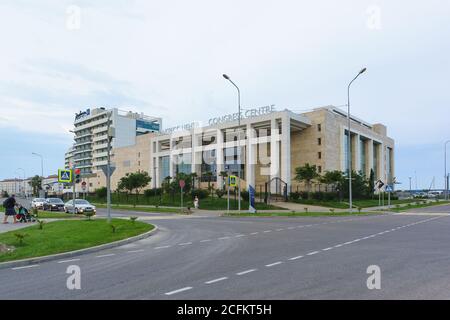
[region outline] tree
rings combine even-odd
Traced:
[[[136,206],[138,197],[140,192],[142,188],[144,188],[150,183],[151,179],[151,178],[146,171],[138,171],[134,173],[128,173],[123,177],[120,179],[118,188],[122,190],[126,190],[130,193],[132,193],[134,189],[136,195],[135,200],[134,206]]]
[[[208,185],[208,190],[211,194],[211,182],[213,174],[211,171],[206,171],[208,172],[205,172],[204,176],[207,177]]]
[[[307,162],[304,166],[295,168],[296,176],[295,175],[295,180],[300,182],[305,181],[307,186],[307,191],[310,192],[311,185],[311,181],[319,176],[316,165],[311,165]]]
[[[101,187],[95,190],[95,191],[97,198],[101,199],[102,198],[106,198],[107,194],[107,188],[105,187]]]
[[[342,189],[341,188],[343,183],[345,179],[344,178],[344,173],[338,170],[334,170],[332,171],[326,171],[320,180],[324,183],[328,185],[332,185],[336,188]]]
[[[228,172],[226,171],[220,171],[219,176],[222,177],[222,189],[225,189],[226,184],[225,181],[226,183],[226,179],[228,176]]]
[[[40,176],[36,175],[29,181],[30,186],[32,187],[32,191],[34,196],[38,196],[39,195],[39,191],[42,190],[42,179]]]

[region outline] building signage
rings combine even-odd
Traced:
[[[201,125],[197,122],[193,122],[189,123],[168,128],[162,131],[163,134],[168,134],[172,133],[176,131],[183,130],[190,130],[194,128],[197,128]]]
[[[75,121],[76,121],[85,117],[89,116],[90,114],[90,109],[86,109],[85,111],[80,111],[80,112],[75,114]]]
[[[241,111],[240,116],[241,120],[242,119],[250,118],[267,114],[277,111],[275,109],[275,105],[272,104],[272,105]],[[210,125],[214,125],[226,122],[235,121],[239,119],[239,113],[237,112],[235,113],[209,119],[208,124]]]

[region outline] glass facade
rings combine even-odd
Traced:
[[[164,156],[160,158],[160,166],[159,164],[160,170],[160,181],[163,181],[166,177],[170,176],[170,156]]]
[[[176,159],[176,174],[181,173],[190,174],[191,172],[191,154],[190,153],[186,154],[178,155]]]

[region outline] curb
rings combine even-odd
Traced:
[[[50,255],[19,260],[4,262],[0,263],[0,269],[14,267],[26,266],[31,264],[49,261],[56,260],[62,258],[72,257],[83,254],[95,252],[119,246],[140,240],[144,239],[150,236],[158,230],[157,224],[156,226],[155,224],[153,229],[145,233],[132,237],[120,240],[113,242],[78,250],[61,253]]]

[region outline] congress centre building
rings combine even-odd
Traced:
[[[242,187],[247,189],[250,185],[256,188],[269,182],[274,189],[282,185],[287,187],[288,192],[302,185],[295,180],[295,168],[307,164],[316,165],[319,174],[334,170],[347,171],[348,120],[345,112],[334,106],[320,107],[304,113],[296,113],[289,110],[276,111],[274,105],[243,111],[240,116],[236,113],[210,119],[207,126],[201,127],[193,123],[162,131],[143,138],[145,142],[148,162],[145,166],[152,178],[152,187],[159,187],[166,177],[172,177],[181,172],[189,174],[195,172],[203,183],[208,181],[220,186],[224,183],[222,171],[238,176],[240,170]],[[351,115],[351,160],[353,170],[364,173],[368,177],[372,168],[376,179],[391,182],[394,175],[394,140],[387,136],[387,127],[382,124],[370,124]],[[117,149],[114,156],[125,157],[128,162],[133,151],[128,149],[120,156],[121,152]],[[127,171],[138,170],[131,165]],[[120,167],[120,163],[116,163],[116,167]],[[134,152],[140,152],[138,147]]]

